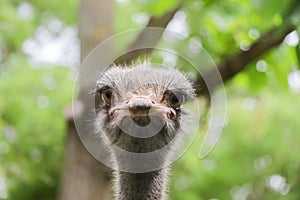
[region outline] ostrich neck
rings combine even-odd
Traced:
[[[163,200],[167,199],[166,188],[169,170],[168,166],[154,171],[139,173],[132,173],[121,171],[115,171],[116,184],[115,191],[115,200]],[[163,148],[171,141],[176,134],[168,131],[167,127],[163,127],[160,132],[153,136],[146,138],[137,138],[130,135],[124,132],[118,132],[119,135],[113,135],[112,141],[120,148],[126,151],[140,154],[145,153],[153,152]],[[122,165],[135,168],[147,164],[152,165],[149,160],[145,159],[145,163],[138,163],[143,161],[138,161],[130,157],[126,157],[126,155],[119,155],[118,152],[115,152],[115,162],[119,169],[122,169]],[[164,166],[169,158],[168,159],[170,151],[166,153],[164,152],[163,156],[159,157],[154,161],[153,165]],[[145,131],[139,134],[142,135],[147,133]]]
[[[166,168],[164,168],[159,170],[145,173],[138,173],[118,172],[117,179],[117,189],[116,200],[165,200],[167,196],[166,193],[166,187],[168,172],[169,170]]]

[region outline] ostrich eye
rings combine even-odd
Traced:
[[[102,87],[97,90],[101,96],[103,101],[104,101],[106,105],[111,105],[112,101],[112,92],[110,87],[106,86]]]
[[[174,91],[169,90],[165,91],[162,101],[163,102],[167,103],[168,105],[176,110],[179,110],[181,105],[184,103],[185,97],[183,93],[179,91]]]
[[[111,91],[103,91],[101,95],[102,95],[102,98],[104,102],[108,105],[111,105],[112,101],[112,95]]]
[[[176,109],[178,109],[180,106],[181,105],[179,100],[177,96],[175,94],[171,94],[169,97],[169,102],[170,106]]]

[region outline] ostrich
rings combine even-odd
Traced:
[[[180,146],[180,135],[184,135],[187,112],[182,108],[182,104],[186,101],[192,100],[195,96],[193,87],[186,77],[180,72],[174,68],[158,67],[148,63],[127,67],[115,66],[105,71],[97,81],[96,90],[101,99],[99,104],[96,108],[96,126],[104,141],[106,147],[110,149],[112,159],[116,169],[114,173],[115,183],[114,181],[115,200],[162,200],[167,199],[167,191],[166,186],[168,182],[169,167],[165,166],[172,155]],[[138,154],[144,154],[157,151],[169,145],[172,144],[170,148],[163,154],[162,159],[153,160],[157,166],[153,171],[139,172],[126,171],[122,170],[122,165],[129,165],[134,169],[144,165],[151,165],[151,162],[136,162],[125,155],[121,155],[111,147],[112,145],[127,152]]]

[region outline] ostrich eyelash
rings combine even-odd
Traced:
[[[107,92],[111,91],[111,88],[108,86],[104,86],[100,88],[95,89],[97,90],[95,91],[100,94],[104,94],[102,93]]]

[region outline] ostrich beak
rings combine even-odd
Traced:
[[[128,102],[129,106],[129,110],[130,116],[135,123],[140,126],[144,126],[148,125],[151,121],[151,120],[149,116],[149,111],[151,107],[154,102],[149,99],[148,97],[138,96],[133,98]]]
[[[140,126],[144,126],[148,125],[151,121],[150,116],[160,114],[160,115],[164,114],[170,119],[175,120],[176,118],[176,114],[175,110],[171,108],[161,104],[154,101],[148,96],[135,96],[125,103],[119,106],[113,107],[109,112],[109,116],[113,117],[116,111],[119,110],[127,110],[129,111],[129,115],[136,124]]]

